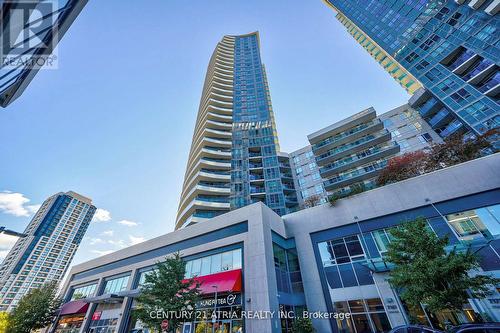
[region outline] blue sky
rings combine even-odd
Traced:
[[[61,191],[73,190],[90,197],[101,210],[100,220],[92,223],[75,257],[74,264],[146,239],[172,231],[206,68],[213,49],[223,35],[260,31],[262,58],[266,66],[282,151],[290,152],[307,145],[306,135],[372,105],[380,113],[406,103],[408,95],[352,38],[334,17],[334,12],[320,0],[232,0],[198,1],[170,0],[126,1],[110,0],[89,2],[58,46],[59,69],[40,71],[22,96],[5,110],[0,110],[0,224],[19,231],[25,228],[36,205],[52,194]],[[0,245],[0,255],[8,250],[9,242],[3,241]]]

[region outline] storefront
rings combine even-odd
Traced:
[[[89,304],[81,300],[75,300],[67,303],[63,305],[59,314],[59,318],[57,322],[56,327],[55,333],[75,333],[79,332],[83,324],[87,310],[88,310]]]
[[[227,271],[195,278],[201,285],[202,299],[196,303],[195,307],[197,311],[195,321],[184,323],[182,333],[230,333],[235,332],[240,333],[244,333],[244,323],[242,317],[242,301],[243,297],[242,288],[242,273],[241,269]]]

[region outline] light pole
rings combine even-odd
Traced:
[[[216,285],[212,285],[212,289],[213,287],[215,290],[215,298],[214,307],[214,311],[212,315],[212,332],[215,333],[215,325],[217,317],[216,314],[217,301],[218,291],[218,286]]]

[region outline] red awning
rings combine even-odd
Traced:
[[[85,314],[89,306],[89,303],[86,303],[82,300],[75,300],[77,301],[73,301],[66,303],[63,305],[59,314],[62,315],[81,314]]]
[[[237,270],[226,271],[204,276],[196,277],[195,280],[201,284],[200,287],[202,294],[209,294],[213,293],[217,290],[218,293],[225,292],[240,292],[242,288],[242,275],[241,269],[235,269]]]

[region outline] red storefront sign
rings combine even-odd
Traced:
[[[103,311],[98,311],[94,312],[92,316],[92,320],[95,321],[100,320],[102,312]]]
[[[226,271],[204,276],[196,277],[193,279],[200,284],[200,289],[203,294],[209,294],[217,292],[219,293],[226,292],[241,292],[242,288],[242,273],[241,269],[235,269],[237,270]]]

